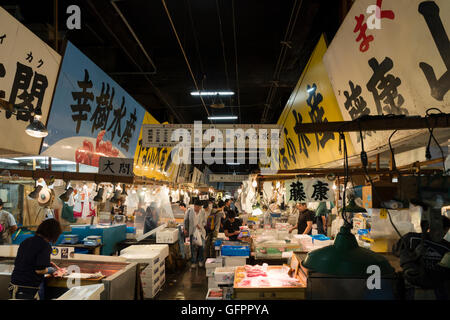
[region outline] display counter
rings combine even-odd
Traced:
[[[297,262],[295,269],[285,265],[281,266],[268,266],[264,267],[256,266],[244,266],[236,267],[234,279],[234,299],[241,300],[274,300],[285,299],[302,300],[306,298],[306,292],[307,280],[306,275]],[[288,273],[292,270],[291,277]]]
[[[137,267],[137,263],[126,263],[123,258],[89,255],[76,254],[74,259],[52,259],[53,262],[62,268],[67,268],[70,266],[78,266],[80,274],[95,274],[100,272],[103,276],[91,279],[80,279],[80,286],[100,284],[104,284],[104,289],[100,296],[101,300],[132,300],[135,298]],[[69,284],[74,282],[67,276],[58,278],[50,277],[45,278],[46,290],[46,299],[56,299],[69,291]],[[14,257],[2,257],[0,260],[0,300],[4,300],[9,299],[8,287],[14,267]]]
[[[105,288],[101,295],[101,300],[133,300],[135,296],[137,265],[136,263],[99,261],[67,259],[61,260],[54,259],[53,262],[62,268],[67,268],[72,265],[77,265],[80,269],[80,273],[85,274],[95,274],[99,272],[104,276],[91,279],[80,279],[80,286],[103,283]],[[68,290],[68,284],[72,282],[67,275],[61,278],[49,277],[46,280],[47,291],[51,296],[54,291],[56,296],[58,292],[64,292]],[[50,288],[59,288],[53,290]]]

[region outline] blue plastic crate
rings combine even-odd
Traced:
[[[127,235],[128,233],[131,234],[136,234],[136,227],[131,227],[127,226],[126,231]]]
[[[245,245],[238,246],[234,246],[224,245],[221,248],[221,255],[224,256],[244,256],[246,257],[250,255],[250,247]]]
[[[330,238],[322,234],[318,234],[316,235],[312,235],[310,236],[314,239],[313,240],[325,241],[323,240],[330,240]]]

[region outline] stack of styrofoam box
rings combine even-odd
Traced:
[[[246,259],[249,257],[243,256],[223,256],[224,262],[224,266],[227,267],[231,267],[242,266],[246,265]]]
[[[168,245],[134,245],[123,249],[120,253],[121,256],[126,258],[128,262],[136,262],[141,264],[144,266],[141,270],[141,280],[144,294],[144,298],[154,298],[165,283],[165,259],[169,253],[169,249]]]
[[[223,267],[223,262],[222,257],[218,257],[216,258],[208,258],[205,263],[206,275],[208,278],[208,289],[217,288],[219,287],[214,279],[214,270],[219,267]]]
[[[206,271],[206,275],[208,279],[208,287],[209,289],[218,288],[218,285],[214,279],[214,272],[216,268],[221,267],[223,266],[223,262],[222,257],[219,257],[215,258],[208,258],[206,261],[205,265]]]
[[[165,243],[172,244],[178,241],[178,235],[179,233],[177,228],[166,228],[161,231],[156,232],[156,242],[159,243]]]

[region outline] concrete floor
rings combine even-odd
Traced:
[[[161,290],[154,299],[158,300],[204,300],[208,291],[208,281],[205,268],[196,268],[191,270],[189,266],[177,273],[166,273],[166,282]]]

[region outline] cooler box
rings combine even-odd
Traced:
[[[156,242],[159,243],[165,243],[172,244],[178,241],[178,228],[167,228],[165,229],[157,232],[156,235]]]
[[[230,267],[243,266],[247,263],[246,262],[247,257],[226,256],[225,256],[224,259],[224,266],[226,267]]]
[[[217,258],[208,258],[206,261],[205,266],[206,272],[206,276],[209,277],[213,276],[214,270],[219,267],[222,267],[223,265],[223,261],[221,257]]]
[[[217,284],[225,285],[226,284],[233,284],[234,281],[235,267],[220,267],[215,269],[214,274],[214,279]]]

